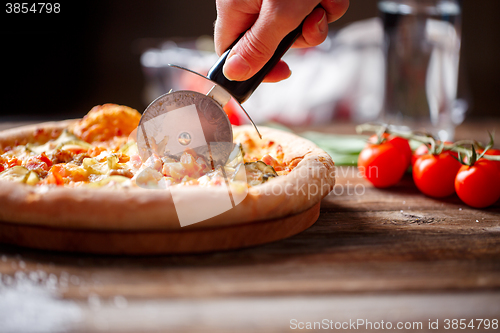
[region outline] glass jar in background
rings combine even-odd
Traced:
[[[378,6],[384,28],[384,44],[386,59],[385,94],[382,120],[401,131],[423,130],[442,140],[453,140],[455,126],[462,121],[465,110],[460,110],[461,105],[457,101],[458,70],[461,32],[461,6],[458,0],[380,0]]]

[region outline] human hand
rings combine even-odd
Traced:
[[[293,47],[309,47],[319,45],[326,39],[328,32],[328,24],[340,18],[346,11],[349,5],[349,0],[216,0],[217,12],[214,35],[216,52],[219,56],[244,32],[243,36],[232,49],[223,68],[224,75],[230,80],[241,81],[247,80],[257,73],[271,57],[282,39],[293,30],[304,20],[302,34],[294,43]],[[277,82],[287,78],[292,74],[286,62],[280,61],[270,72],[264,81],[271,82]],[[319,4],[324,8],[314,8]]]

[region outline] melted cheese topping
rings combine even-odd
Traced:
[[[136,143],[127,138],[131,131],[131,125],[124,125],[126,119],[136,119],[137,115],[129,108],[107,104],[100,107],[94,107],[90,113],[69,130],[64,130],[60,136],[41,144],[18,145],[0,155],[0,180],[6,180],[20,182],[35,186],[59,186],[76,187],[80,186],[101,187],[127,187],[166,188],[170,186],[219,186],[225,182],[225,178],[235,186],[248,186],[257,185],[273,177],[291,172],[291,167],[283,164],[284,155],[281,146],[273,141],[255,140],[245,133],[235,136],[234,141],[240,144],[235,159],[227,163],[223,170],[219,169],[212,170],[204,159],[192,151],[185,151],[179,160],[153,155],[143,162],[139,156]],[[241,176],[246,171],[247,179]],[[253,164],[258,161],[265,164]],[[109,128],[115,125],[119,128]]]

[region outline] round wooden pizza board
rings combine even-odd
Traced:
[[[298,214],[276,219],[251,222],[246,224],[198,229],[189,228],[176,230],[140,231],[87,230],[67,229],[27,225],[15,223],[0,222],[0,242],[38,249],[98,254],[131,255],[198,253],[243,248],[268,243],[289,237],[299,233],[313,225],[319,217],[320,202],[310,208]]]

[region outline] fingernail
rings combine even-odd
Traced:
[[[223,73],[225,77],[229,80],[234,81],[244,80],[251,69],[249,64],[239,55],[236,53],[229,56],[225,63],[223,67]]]
[[[323,15],[319,22],[317,23],[319,31],[322,33],[324,33],[327,29],[328,31],[328,25],[326,16],[326,12],[323,11]]]

